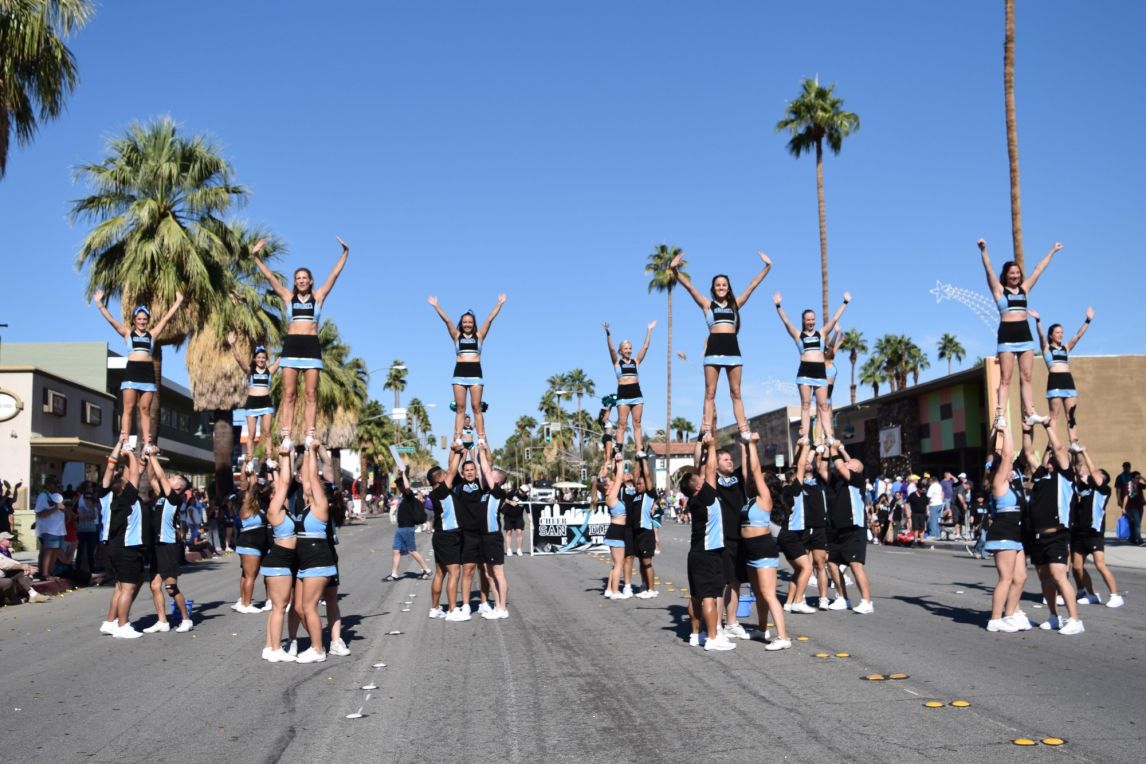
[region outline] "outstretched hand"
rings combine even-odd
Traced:
[[[1038,311],[1033,309],[1028,309],[1027,313],[1031,317],[1038,321],[1042,318],[1041,317]]]
[[[759,252],[758,254],[761,259],[765,265],[771,267],[772,263],[771,259],[763,252]]]
[[[780,306],[782,302],[782,293],[778,291],[774,293],[772,298],[775,305]]]
[[[505,294],[499,294],[497,301],[498,305],[501,305],[505,303],[507,299],[507,295]]]
[[[604,322],[602,325],[607,334],[610,333],[610,325],[608,322]]]
[[[336,239],[341,246],[344,252],[348,252],[350,248],[348,244],[338,236],[336,234]]]
[[[1088,307],[1086,311],[1086,319],[1089,321],[1093,319],[1095,314],[1093,307]]]
[[[1058,242],[1057,242],[1053,245],[1052,250],[1052,252],[1056,252],[1060,251],[1063,247],[1062,243]]]
[[[850,291],[845,291],[843,295],[843,301],[846,303],[850,302],[852,298]]]
[[[977,240],[977,245],[981,252],[986,250],[986,244],[985,239],[981,238]]]
[[[265,246],[266,242],[265,238],[261,238],[263,239],[258,240],[251,250],[251,255],[254,256],[259,254]]]
[[[428,303],[435,307],[439,305],[437,298],[434,296],[429,296],[427,299]]]
[[[226,338],[229,345],[234,346],[237,341],[237,334],[233,331],[228,331]]]
[[[657,323],[656,319],[647,325],[647,329],[648,331],[652,331],[655,327]]]
[[[669,267],[672,269],[678,269],[684,257],[684,252],[682,251],[677,254],[672,260]]]
[[[104,303],[105,292],[101,288],[94,293],[93,298],[97,305],[103,305]]]

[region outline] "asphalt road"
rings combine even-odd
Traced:
[[[735,652],[709,653],[687,646],[683,586],[687,527],[667,526],[656,565],[665,590],[658,599],[611,602],[599,596],[608,565],[588,555],[509,559],[510,620],[451,623],[427,619],[429,585],[411,578],[386,585],[392,526],[378,520],[342,531],[343,609],[351,656],[311,665],[269,664],[259,659],[265,619],[229,610],[237,592],[237,559],[191,565],[180,585],[196,602],[197,627],[190,634],[158,634],[127,642],[98,635],[110,589],[84,590],[43,605],[0,609],[0,753],[6,761],[341,761],[655,762],[785,760],[1141,761],[1146,732],[1139,722],[1146,684],[1142,570],[1115,569],[1128,605],[1118,611],[1091,605],[1082,610],[1087,633],[1073,638],[1038,630],[1017,634],[991,634],[983,630],[994,568],[951,550],[869,550],[876,614],[826,613],[790,616],[791,634],[809,637],[786,651],[767,653],[760,642],[741,642]],[[1064,747],[1015,747],[1013,738],[1065,738]],[[1036,621],[1044,614],[1032,575],[1024,606]],[[141,598],[133,611],[138,627],[152,623],[151,603]],[[860,677],[896,671],[910,675],[906,680],[873,682]],[[970,701],[970,707],[927,709],[924,701]]]

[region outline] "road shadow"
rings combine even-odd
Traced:
[[[379,613],[367,615],[358,614],[350,615],[344,615],[342,618],[342,637],[345,642],[349,643],[357,637],[356,627],[360,625],[364,620],[389,615],[389,611],[385,611]]]
[[[662,627],[662,630],[670,631],[683,640],[688,640],[691,632],[690,622],[685,619],[688,613],[688,609],[686,605],[678,604],[670,605],[665,609],[672,620],[670,624]]]
[[[977,609],[954,607],[931,601],[923,597],[901,596],[892,597],[892,598],[923,609],[938,617],[946,618],[956,623],[972,625],[979,627],[983,626],[984,616],[984,611]]]

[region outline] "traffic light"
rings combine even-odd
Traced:
[[[447,447],[447,439],[445,435],[442,435],[440,439],[440,448],[442,449],[446,449]]]
[[[531,461],[532,453],[532,447],[526,447],[524,452],[526,462]]]
[[[543,426],[543,433],[544,441],[547,443],[551,442],[552,438],[551,429],[548,424]]]
[[[585,481],[588,476],[588,471],[586,467],[581,467],[580,472],[580,480]]]

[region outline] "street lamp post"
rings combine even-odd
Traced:
[[[559,428],[563,425],[564,415],[565,413],[560,401],[561,396],[571,396],[573,392],[566,390],[557,390],[553,392],[558,399],[558,412]],[[559,478],[563,481],[565,477],[564,474],[564,467],[563,452],[558,442]]]

